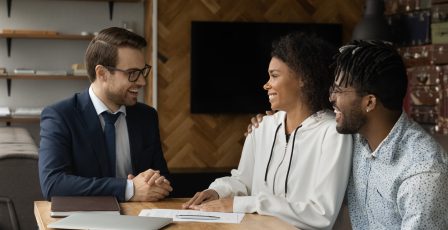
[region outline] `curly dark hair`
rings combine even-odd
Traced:
[[[314,34],[307,34],[300,32],[294,32],[282,37],[273,43],[272,47],[271,56],[279,59],[286,63],[291,70],[295,72],[298,77],[300,77],[304,84],[302,93],[303,101],[308,103],[309,108],[314,112],[331,107],[329,100],[329,89],[334,80],[333,57],[336,53],[337,49],[329,43],[325,41],[321,38]]]

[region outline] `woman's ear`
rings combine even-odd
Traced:
[[[303,78],[299,75],[298,77],[297,74],[294,74],[297,76],[295,76],[298,82],[299,89],[303,88],[305,84],[304,83]]]
[[[302,79],[300,77],[299,82],[299,87],[302,88],[304,87],[304,83]]]

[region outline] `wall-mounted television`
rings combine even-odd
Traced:
[[[262,86],[268,79],[268,67],[272,42],[282,36],[294,31],[313,33],[328,41],[337,47],[342,46],[342,28],[340,24],[314,24],[292,23],[269,23],[247,22],[215,22],[193,21],[191,27],[191,113],[211,113],[215,114],[226,113],[263,113],[270,108],[267,95]]]

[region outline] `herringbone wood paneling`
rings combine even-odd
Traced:
[[[190,21],[239,21],[262,22],[294,22],[341,23],[343,27],[343,41],[349,41],[354,26],[361,16],[364,0],[358,0],[158,0],[158,65],[159,69],[158,84],[158,107],[161,137],[164,152],[170,168],[209,168],[234,167],[238,164],[244,140],[243,134],[252,115],[198,115],[190,113]],[[151,37],[151,0],[146,3],[145,23],[146,35],[149,41]],[[151,85],[147,85],[145,100],[151,105],[150,93]],[[233,83],[229,82],[227,86],[231,91]],[[151,59],[151,47],[148,51],[148,58]]]

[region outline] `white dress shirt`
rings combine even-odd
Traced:
[[[132,168],[130,152],[130,148],[128,132],[126,120],[126,108],[123,104],[116,113],[121,112],[121,114],[117,120],[115,124],[116,136],[116,168],[115,170],[117,178],[127,178],[127,174],[132,174]],[[89,88],[89,95],[92,102],[95,108],[96,112],[99,117],[101,125],[104,131],[104,119],[101,114],[105,111],[112,113],[107,107],[95,94],[91,85]],[[125,199],[128,200],[134,195],[133,183],[132,180],[127,180],[126,190],[125,195]]]

